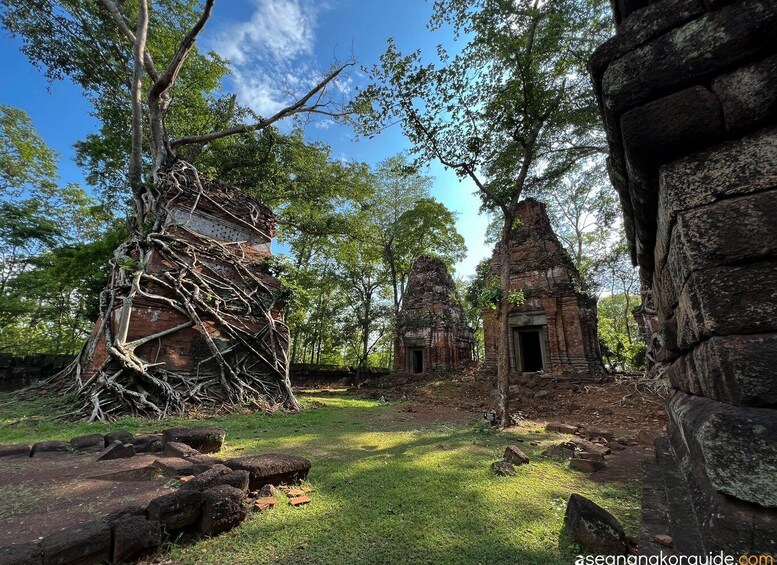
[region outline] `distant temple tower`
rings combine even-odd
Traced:
[[[509,314],[510,372],[544,372],[553,374],[600,373],[602,368],[597,329],[597,312],[596,299],[580,291],[580,275],[552,229],[543,203],[533,199],[527,199],[519,204],[517,212],[521,225],[514,229],[510,245],[510,290],[521,290],[526,298],[525,304],[512,307]],[[494,310],[487,309],[482,312],[484,330],[485,352],[484,369],[496,372],[497,356],[497,323]],[[492,258],[492,269],[495,275],[499,272],[499,246]]]
[[[467,325],[461,305],[457,296],[454,282],[441,260],[423,255],[414,262],[409,278],[407,288],[397,322],[397,340],[395,346],[394,360],[395,368],[410,373],[422,373],[459,368],[473,359],[474,349],[473,330]]]

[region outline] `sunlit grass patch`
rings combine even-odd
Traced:
[[[168,559],[177,563],[493,563],[550,564],[569,563],[577,551],[562,535],[564,510],[570,493],[577,492],[596,501],[622,520],[628,532],[636,533],[639,513],[639,483],[623,486],[593,483],[587,476],[571,470],[562,462],[541,458],[541,451],[562,437],[546,433],[541,425],[527,421],[506,432],[494,433],[478,418],[459,423],[421,423],[398,411],[398,406],[378,401],[318,394],[302,396],[307,409],[299,414],[237,414],[188,422],[218,425],[228,430],[224,456],[281,451],[308,457],[314,464],[307,482],[316,489],[309,505],[293,509],[283,501],[272,511],[254,514],[235,531],[185,547],[172,545]],[[151,420],[123,420],[110,426],[79,424],[63,431],[33,416],[45,406],[12,408],[6,403],[0,406],[4,444],[7,420],[17,420],[23,411],[27,417],[10,426],[17,441],[32,441],[123,428],[135,431],[157,429],[186,422],[175,418],[163,423]],[[495,477],[489,464],[501,457],[506,445],[516,442],[533,461],[517,468],[516,477]]]

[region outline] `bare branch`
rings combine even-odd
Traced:
[[[171,142],[171,148],[176,149],[185,145],[211,142],[228,136],[261,130],[284,118],[301,113],[314,113],[332,116],[344,116],[345,112],[339,113],[322,110],[323,104],[315,103],[310,106],[305,105],[317,94],[322,93],[328,84],[332,81],[346,68],[355,65],[354,61],[350,61],[333,70],[312,89],[305,95],[293,104],[282,109],[272,116],[250,125],[242,125],[206,134],[182,137]]]

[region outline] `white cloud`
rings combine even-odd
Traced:
[[[305,0],[255,0],[255,9],[249,21],[238,23],[228,26],[219,33],[215,41],[215,49],[236,65],[248,64],[253,60],[269,60],[273,59],[277,62],[284,62],[302,55],[311,55],[314,46],[316,22],[318,11],[314,4]]]
[[[232,81],[239,100],[262,116],[272,115],[311,88],[321,76],[314,61],[314,53],[318,17],[322,10],[327,9],[324,3],[313,0],[253,0],[253,12],[247,21],[229,23],[222,26],[209,46],[232,63]],[[345,94],[351,90],[350,80],[344,78],[333,85],[338,93]]]

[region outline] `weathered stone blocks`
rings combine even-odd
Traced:
[[[580,544],[593,553],[605,555],[625,555],[628,550],[625,533],[619,522],[608,512],[593,502],[577,494],[572,494],[568,502],[565,515],[565,528],[573,541]]]
[[[697,375],[704,396],[737,405],[764,406],[777,406],[777,334],[757,334],[733,336],[714,337],[700,344],[693,352],[693,357]]]
[[[659,164],[670,160],[687,152],[689,148],[702,147],[723,133],[724,127],[722,110],[717,97],[709,90],[701,86],[694,86],[627,111],[621,118],[621,128],[623,141],[629,162],[645,166]]]
[[[716,78],[712,84],[712,89],[721,101],[725,120],[726,128],[730,130],[747,127],[751,125],[771,118],[777,115],[777,56],[772,56],[763,60],[739,69],[733,72]]]
[[[678,90],[713,74],[719,69],[747,59],[764,50],[777,35],[777,7],[773,0],[744,0],[706,14],[658,38],[645,46],[633,50],[611,63],[603,75],[602,88],[604,103],[609,110],[619,113],[652,99],[671,89]]]
[[[311,467],[310,461],[301,457],[282,454],[265,454],[253,456],[246,456],[227,460],[224,464],[231,469],[248,471],[250,478],[249,489],[257,490],[268,484],[274,485],[295,483],[305,479]]]
[[[225,433],[223,429],[215,427],[197,427],[195,428],[176,428],[164,430],[163,435],[162,443],[172,442],[183,443],[203,453],[214,453],[219,451],[224,443]]]
[[[777,257],[777,190],[764,192],[717,202],[678,214],[675,226],[672,231],[668,263],[675,286],[681,289],[692,272],[707,268],[734,263],[751,262],[772,256]]]
[[[149,503],[147,511],[150,519],[158,522],[168,531],[180,529],[195,523],[200,518],[204,501],[203,494],[196,490],[179,490],[172,493],[155,498]]]
[[[203,493],[204,505],[199,528],[201,533],[205,535],[215,535],[229,530],[240,524],[245,518],[247,513],[243,503],[243,492],[236,488],[226,485],[218,485],[207,490]]]
[[[228,485],[238,489],[243,493],[247,492],[249,484],[249,472],[244,470],[232,470],[226,466],[217,464],[212,467],[208,470],[196,476],[181,486],[181,490],[196,490],[203,491],[216,486],[223,485]]]
[[[777,260],[769,260],[756,263],[722,269],[711,268],[695,272],[690,276],[680,295],[676,312],[678,327],[678,344],[681,349],[688,349],[702,340],[717,335],[777,332]]]
[[[112,562],[119,563],[137,559],[156,550],[161,545],[162,534],[159,522],[148,520],[145,516],[127,515],[116,521],[113,526],[113,549]]]
[[[111,540],[111,531],[108,525],[101,521],[94,521],[75,526],[45,537],[41,543],[44,565],[58,565],[62,564],[73,565],[84,565],[103,562],[110,560]]]
[[[777,415],[774,410],[746,407],[737,407],[702,397],[676,392],[668,401],[669,413],[673,423],[681,432],[689,453],[702,465],[713,488],[719,492],[739,499],[769,508],[777,508]]]
[[[11,457],[15,458],[20,457],[29,457],[31,453],[32,446],[29,444],[14,444],[12,445],[8,445],[0,446],[0,458]]]
[[[71,448],[77,451],[92,452],[98,452],[102,450],[104,446],[104,437],[98,434],[80,436],[70,439]]]
[[[0,549],[0,565],[41,565],[43,562],[43,553],[40,544],[34,543],[25,543],[23,544],[14,544]]]

